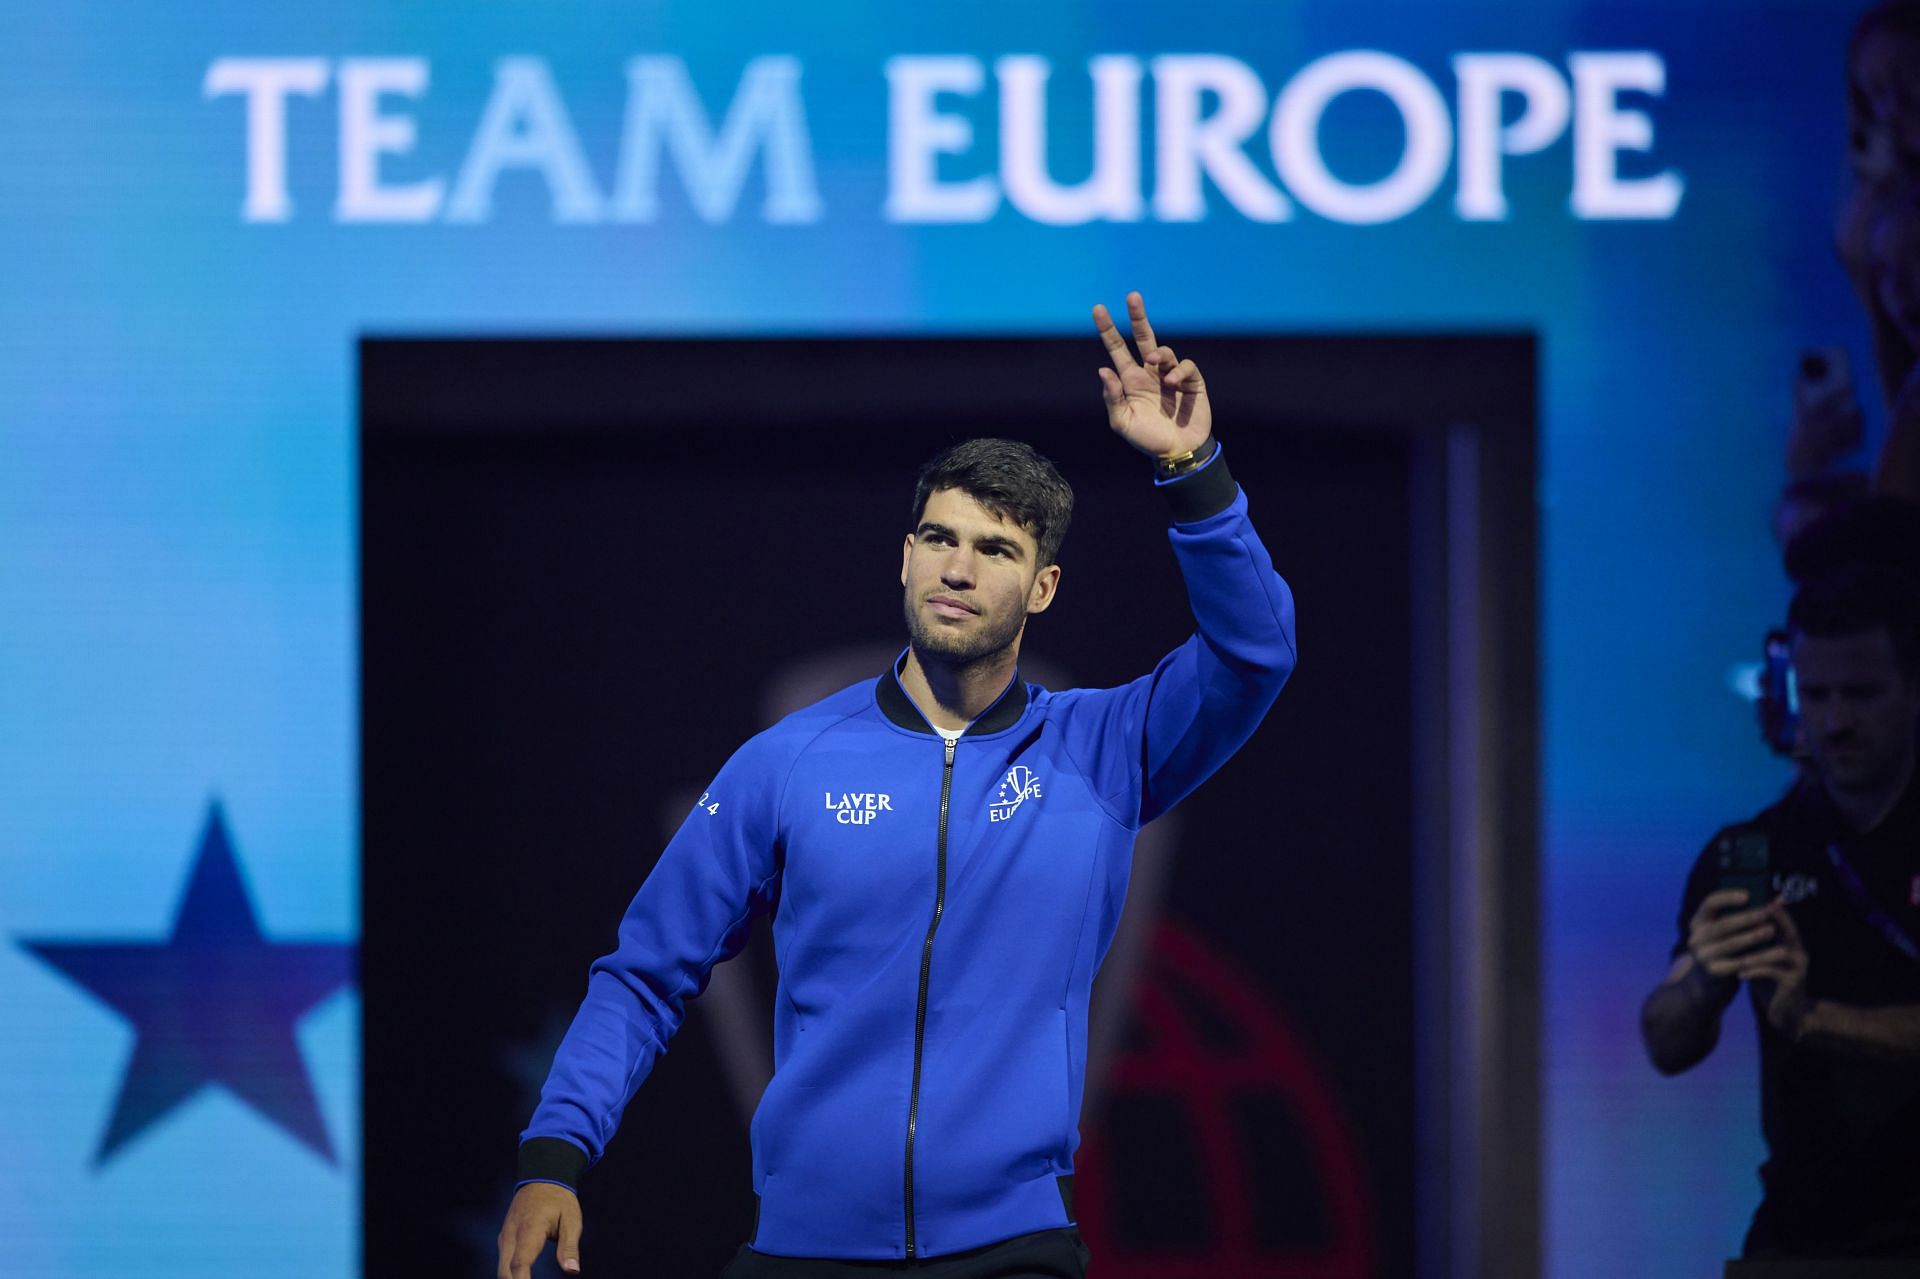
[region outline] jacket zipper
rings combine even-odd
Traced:
[[[916,1010],[913,1067],[904,1161],[905,1254],[908,1261],[916,1258],[914,1187],[914,1154],[931,962],[935,934],[943,914],[946,879],[948,823],[954,760],[957,738],[945,740],[943,772],[938,822],[937,853],[937,885],[933,914],[924,940],[920,969]]]

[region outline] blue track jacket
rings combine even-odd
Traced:
[[[1295,664],[1293,606],[1217,449],[1203,468],[1160,485],[1173,511],[1170,535],[1199,629],[1150,673],[1122,687],[1052,692],[1019,680],[952,745],[932,730],[890,671],[790,715],[737,750],[673,838],[622,918],[618,948],[592,964],[586,996],[563,1041],[521,1146],[519,1178],[574,1185],[614,1135],[623,1110],[717,964],[742,948],[755,915],[770,911],[780,977],[775,1010],[773,1076],[751,1124],[753,1183],[761,1202],[752,1247],[776,1255],[863,1259],[929,1258],[1069,1224],[1057,1178],[1072,1173],[1083,1088],[1090,986],[1120,918],[1136,830],[1187,796],[1253,732]]]

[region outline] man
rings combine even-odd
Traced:
[[[1762,1120],[1770,1157],[1761,1169],[1764,1194],[1744,1243],[1747,1257],[1879,1255],[1920,1257],[1920,785],[1915,785],[1915,732],[1920,710],[1920,633],[1911,580],[1885,567],[1857,565],[1801,588],[1789,610],[1791,657],[1809,759],[1800,784],[1751,822],[1721,831],[1698,859],[1688,880],[1672,969],[1642,1006],[1642,1036],[1655,1066],[1668,1075],[1688,1069],[1712,1052],[1722,1016],[1741,982],[1748,984],[1760,1037]],[[1765,887],[1726,885],[1737,874]]]
[[[717,963],[740,949],[756,914],[770,912],[781,977],[775,1012],[775,1072],[752,1121],[755,1231],[726,1273],[732,1279],[864,1274],[855,1262],[907,1260],[944,1279],[1084,1275],[1085,1250],[1071,1224],[1070,1185],[1084,1075],[1090,983],[1118,923],[1134,834],[1209,776],[1254,730],[1295,664],[1291,596],[1255,535],[1213,433],[1201,373],[1156,341],[1139,294],[1128,295],[1137,360],[1102,306],[1093,315],[1113,368],[1100,370],[1112,430],[1152,459],[1200,631],[1142,678],[1117,689],[1052,692],[1019,681],[1016,663],[1026,622],[1052,605],[1061,576],[1057,553],[1071,514],[1071,492],[1050,464],[1025,445],[980,439],[950,449],[922,471],[900,572],[910,645],[889,671],[793,714],[746,743],[724,766],[640,889],[621,924],[619,948],[594,963],[585,1000],[562,1045],[520,1149],[520,1183],[499,1240],[499,1279],[522,1279],[550,1237],[565,1271],[579,1271],[580,1210],[572,1188],[613,1136],[621,1111]]]

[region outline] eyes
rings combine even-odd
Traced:
[[[989,541],[977,544],[975,548],[978,554],[991,558],[1010,561],[1017,558],[1013,548],[1003,543]],[[929,531],[920,535],[918,541],[924,544],[951,548],[957,546],[957,541],[951,534]]]

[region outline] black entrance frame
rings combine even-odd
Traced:
[[[1531,1277],[1540,1273],[1539,757],[1537,340],[1530,334],[1261,335],[1198,332],[1180,338],[1218,387],[1265,388],[1259,403],[1238,392],[1233,429],[1392,432],[1411,448],[1413,497],[1415,849],[1417,1045],[1417,1254],[1421,1275]],[[965,396],[921,395],[912,405],[913,426],[930,434],[980,434],[979,422],[1016,422],[1022,413],[1086,412],[1094,383],[1058,376],[1088,366],[1087,338],[966,334],[951,337],[621,338],[554,339],[368,336],[359,343],[361,463],[392,431],[482,433],[555,416],[549,393],[556,370],[570,381],[564,404],[621,404],[661,375],[699,387],[701,405],[716,418],[751,418],[775,398],[793,431],[831,430],[835,416],[896,412],[901,366],[927,387],[965,383]],[[363,934],[377,947],[385,905],[363,894]],[[645,367],[609,355],[638,340],[647,346]],[[891,380],[863,377],[875,357],[896,368]],[[383,1136],[369,1122],[362,1146],[370,1163]]]

